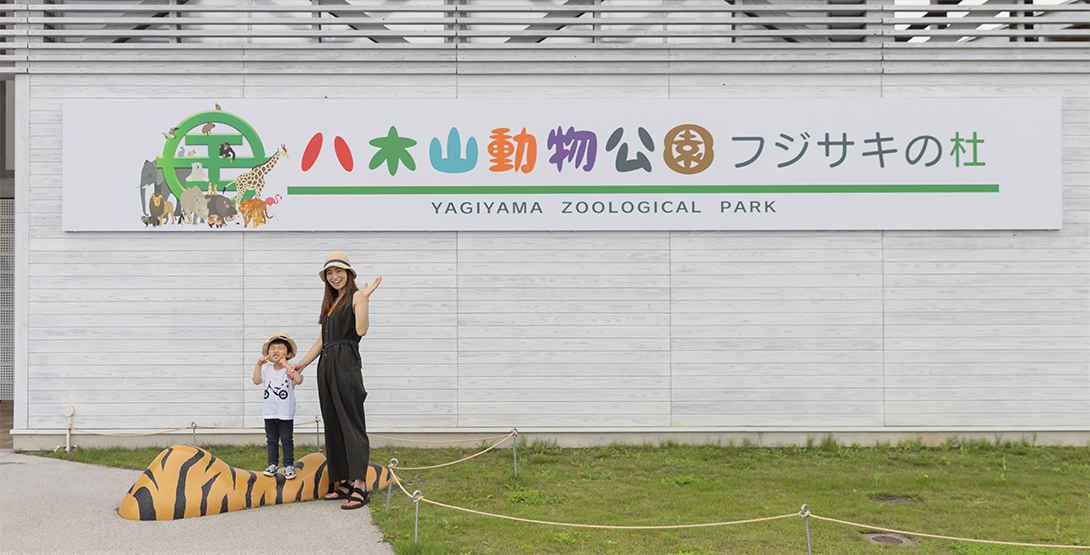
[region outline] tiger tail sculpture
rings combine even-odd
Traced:
[[[295,463],[297,478],[287,481],[282,473],[268,478],[260,472],[234,468],[201,448],[178,445],[166,449],[157,456],[124,496],[119,509],[120,516],[130,520],[174,520],[216,514],[269,505],[322,498],[336,487],[328,479],[325,455],[320,453],[306,455]],[[367,490],[371,491],[385,488],[391,481],[389,469],[370,463],[367,474]]]

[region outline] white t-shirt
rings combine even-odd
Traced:
[[[294,420],[295,407],[294,382],[287,375],[286,369],[275,370],[273,362],[266,362],[261,368],[262,384],[264,388],[263,419],[269,419]]]

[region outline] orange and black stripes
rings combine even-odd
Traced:
[[[162,451],[127,492],[119,509],[119,515],[131,520],[170,520],[215,514],[267,505],[315,499],[319,499],[334,489],[328,480],[325,455],[318,453],[308,455],[296,462],[297,478],[288,481],[281,473],[271,477],[251,471],[234,468],[202,449],[186,446],[173,446]],[[388,469],[372,464],[368,467],[367,490],[381,490],[389,484],[390,474]]]

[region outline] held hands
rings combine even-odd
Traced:
[[[286,373],[286,377],[292,382],[296,384],[302,383],[302,378],[301,373],[303,367],[290,364],[285,362]]]

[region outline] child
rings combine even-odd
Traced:
[[[294,386],[302,383],[302,377],[288,361],[295,356],[297,349],[296,344],[286,333],[274,333],[262,347],[262,356],[254,366],[253,381],[255,385],[264,385],[263,417],[265,421],[269,465],[263,473],[267,476],[275,476],[279,457],[279,443],[283,443],[283,458],[285,479],[295,479],[293,434],[295,405]]]

